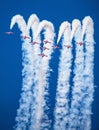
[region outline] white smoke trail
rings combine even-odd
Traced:
[[[32,31],[33,42],[35,42],[40,43],[38,44],[32,45],[33,53],[33,75],[31,75],[35,78],[33,80],[32,93],[33,91],[31,106],[31,113],[30,126],[30,130],[37,130],[41,129],[38,127],[40,127],[39,122],[40,124],[40,117],[38,117],[38,113],[41,113],[41,109],[37,109],[37,108],[41,108],[42,104],[41,105],[42,101],[40,104],[41,92],[42,94],[41,89],[38,82],[39,80],[38,81],[39,77],[39,71],[41,67],[40,65],[41,57],[38,56],[38,55],[40,52],[40,45],[41,42],[40,37],[40,33],[36,39],[36,34],[38,29],[39,23],[40,23],[38,17],[34,14],[32,14],[29,19],[28,22],[27,27],[29,31],[31,27]],[[39,96],[39,100],[38,102],[38,98]]]
[[[54,27],[52,23],[46,20],[42,20],[44,21],[40,22],[36,36],[38,37],[38,36],[43,29],[45,30],[44,35],[44,41],[47,40],[52,43],[46,43],[46,44],[44,43],[43,47],[49,48],[44,50],[43,51],[42,53],[46,55],[46,56],[41,59],[39,74],[39,80],[38,78],[39,86],[39,90],[38,101],[39,105],[37,109],[38,113],[37,114],[37,120],[38,118],[40,122],[38,122],[37,126],[39,126],[41,130],[49,130],[51,126],[51,120],[50,122],[47,112],[48,114],[49,108],[48,99],[47,100],[49,93],[49,88],[48,79],[50,70],[49,65],[49,60],[51,59],[51,55],[53,51],[53,47],[52,46],[54,42],[54,38],[55,34],[54,31]],[[37,128],[36,130],[38,130]]]
[[[82,115],[81,126],[81,130],[91,130],[91,122],[92,106],[93,99],[94,89],[94,71],[93,73],[94,65],[94,38],[93,39],[94,32],[93,21],[90,16],[88,16],[84,18],[82,24],[83,22],[82,34],[82,38],[85,34],[85,62],[84,66],[85,64],[84,68],[85,66],[84,71],[84,84],[85,84],[83,89],[84,97],[82,101],[81,113]]]
[[[58,44],[60,40],[66,29],[67,27],[68,29],[68,25],[67,22],[63,22],[60,27],[59,29],[58,40],[57,38],[57,42]]]
[[[38,37],[36,38],[36,34],[38,29],[37,29],[39,25],[40,22],[39,19],[36,14],[32,14],[29,18],[27,25],[28,31],[29,29],[32,29],[32,37],[33,37],[33,41],[37,41],[39,43],[42,41],[40,40],[40,35],[38,35]],[[37,39],[38,38],[38,39]]]
[[[57,45],[63,35],[62,43],[61,58],[60,56],[58,82],[56,93],[56,104],[54,113],[55,119],[54,130],[67,130],[65,129],[72,130],[91,130],[91,112],[92,114],[91,105],[93,100],[94,86],[94,78],[93,71],[94,63],[93,65],[94,57],[94,41],[93,36],[94,32],[92,19],[89,16],[84,18],[82,30],[81,29],[81,25],[79,20],[75,19],[72,23],[72,31],[71,33],[70,23],[66,22],[63,22],[60,27],[57,41]],[[33,36],[32,41],[40,44],[31,45],[31,38],[23,39],[22,49],[23,67],[22,74],[23,78],[22,83],[22,91],[20,100],[19,109],[17,110],[16,123],[15,130],[27,130],[25,129],[33,130],[49,130],[51,127],[51,122],[48,113],[50,108],[48,102],[49,91],[49,87],[48,78],[50,74],[49,60],[51,59],[51,55],[53,51],[53,47],[55,34],[54,31],[54,27],[52,23],[46,20],[39,22],[38,18],[34,13],[29,18],[27,26],[22,16],[16,15],[12,18],[10,28],[11,30],[17,22],[19,28],[22,32],[22,36],[30,37],[29,34],[29,30],[32,29]],[[72,93],[71,108],[69,108],[70,76],[71,72],[72,56],[72,44],[71,42],[74,36],[76,44],[75,55],[74,76],[73,80],[74,84],[72,88]],[[41,41],[40,34],[44,28],[44,41],[48,41],[43,43],[43,47],[48,49],[43,49],[41,57],[37,55],[40,53],[40,45]],[[84,42],[85,49],[85,53],[82,45],[76,43],[82,43],[84,35],[85,37],[85,44]],[[84,58],[85,55],[85,60]]]
[[[22,62],[23,67],[22,74],[23,79],[22,84],[22,90],[21,97],[19,103],[20,103],[19,105],[19,109],[17,110],[16,123],[15,129],[18,130],[26,130],[29,124],[28,125],[30,116],[29,112],[30,106],[30,105],[32,97],[31,87],[33,82],[32,72],[33,70],[33,63],[31,59],[34,57],[32,57],[32,53],[33,53],[31,48],[30,39],[24,39],[23,43],[22,44],[22,56],[23,62],[22,60],[23,64]],[[16,15],[12,18],[11,23],[10,29],[12,29],[15,24],[16,23],[17,23],[19,28],[21,31],[23,36],[29,36],[29,33],[27,29],[26,24],[22,16],[18,15]]]
[[[10,28],[11,30],[16,23],[17,23],[19,28],[22,33],[23,36],[29,36],[29,33],[26,26],[26,22],[25,22],[23,17],[20,15],[17,15],[13,16],[13,17],[11,21]]]
[[[75,51],[74,72],[73,84],[72,91],[72,95],[71,106],[70,111],[69,124],[69,128],[67,129],[72,130],[84,130],[80,128],[82,127],[80,125],[81,121],[81,114],[80,110],[82,106],[83,93],[84,81],[84,72],[83,74],[84,68],[84,56],[83,45],[78,44],[81,43],[82,43],[82,34],[81,25],[79,20],[75,19],[76,20],[73,20],[72,24],[72,28],[71,39],[71,41],[74,36],[75,40],[74,38],[75,42],[76,45],[74,46],[76,47]]]
[[[71,67],[72,61],[72,46],[70,36],[71,36],[71,32],[70,23],[66,22],[63,22],[60,27],[58,37],[58,39],[57,41],[58,43],[63,34],[62,48],[61,53],[59,65],[59,69],[58,82],[56,93],[56,103],[55,110],[54,114],[55,118],[54,130],[65,130],[67,129],[69,114],[68,116],[69,112],[69,98],[70,82],[69,84],[70,80]],[[66,47],[69,46],[70,46],[70,48]]]

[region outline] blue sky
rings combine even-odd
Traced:
[[[7,1],[8,0],[2,0],[4,1],[0,1],[0,61],[0,112],[0,130],[12,130],[13,125],[15,124],[14,120],[16,115],[16,110],[18,107],[19,102],[18,101],[20,97],[21,87],[21,80],[22,82],[21,73],[22,66],[21,63],[22,63],[21,56],[21,46],[22,42],[19,37],[20,33],[20,32],[16,25],[13,29],[14,33],[16,34],[9,36],[4,34],[5,31],[9,31],[10,23],[11,19],[14,15],[19,14],[23,16],[26,21],[27,21],[30,15],[34,13],[38,16],[40,20],[44,20],[45,19],[51,21],[54,25],[56,32],[56,36],[60,25],[63,21],[67,21],[72,22],[72,20],[76,18],[80,20],[81,20],[86,16],[90,15],[93,19],[94,23],[95,35],[94,35],[96,43],[95,48],[95,62],[94,60],[95,66],[94,72],[95,74],[95,85],[99,86],[99,63],[98,59],[99,53],[98,51],[99,47],[98,42],[99,44],[99,35],[98,37],[99,31],[98,27],[99,19],[99,5],[98,0],[80,0],[82,1],[76,0],[26,0],[23,1],[19,0],[15,1],[11,0]],[[93,130],[99,130],[99,97],[98,92],[99,94],[99,90],[98,86],[95,90],[93,106],[92,125]]]

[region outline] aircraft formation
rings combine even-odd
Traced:
[[[22,85],[22,90],[19,107],[17,111],[16,120],[15,130],[27,130],[25,129],[34,130],[64,130],[83,130],[90,130],[91,125],[91,112],[92,114],[91,106],[93,99],[94,85],[93,80],[94,82],[94,75],[93,71],[94,63],[94,40],[93,33],[94,35],[93,20],[89,17],[85,17],[81,24],[78,19],[74,19],[72,23],[72,27],[68,21],[63,22],[60,26],[56,43],[54,41],[55,36],[55,32],[54,27],[52,23],[46,20],[40,22],[38,17],[34,14],[29,17],[28,23],[25,22],[22,16],[18,15],[14,16],[11,21],[10,31],[17,22],[19,28],[22,33],[20,37],[23,41],[22,46],[22,53],[23,57],[22,64],[23,65],[22,76],[23,80]],[[53,67],[51,69],[50,63],[51,57],[54,50],[60,50],[59,61],[55,62],[55,64],[58,68],[57,69]],[[53,86],[56,90],[54,91],[56,96],[54,97],[55,105],[53,111],[53,119],[49,116],[50,112],[51,100],[51,92],[49,91]],[[50,78],[53,78],[51,71],[53,71],[53,74],[57,74],[57,80],[55,84],[49,84]],[[9,31],[4,34],[11,35],[15,33]],[[41,39],[40,34],[44,34],[44,40]],[[33,33],[30,38],[30,28]],[[72,49],[75,49],[73,54]],[[54,72],[57,70],[58,73]],[[44,30],[44,33],[41,32]]]
[[[21,35],[20,38],[23,39],[30,39],[30,37],[25,35]],[[31,45],[42,44],[36,41],[30,41],[29,43],[33,44]],[[42,43],[47,44],[53,44],[51,42],[47,40],[43,40]],[[65,44],[64,47],[66,47],[68,49],[74,48],[70,45],[68,44]],[[6,33],[4,34],[11,35],[15,33],[11,31],[7,31],[8,32],[4,32]],[[44,46],[39,48],[42,50],[48,50],[50,49]],[[43,53],[37,55],[40,56],[43,58],[44,57],[49,57]],[[57,45],[51,46],[55,49],[59,49],[61,48]],[[81,46],[85,44],[82,42],[77,42],[75,43]]]

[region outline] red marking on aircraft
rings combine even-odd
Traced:
[[[26,39],[30,39],[30,37],[26,36],[21,36],[21,38]]]
[[[69,49],[70,48],[72,48],[72,46],[70,45],[63,45]]]
[[[49,57],[43,53],[42,54],[38,54],[38,56],[45,57]]]
[[[14,34],[14,32],[8,31],[9,32],[5,32],[5,34],[12,35],[10,34]]]
[[[29,42],[34,45],[36,44],[40,44],[38,42],[34,41],[33,42]]]
[[[46,40],[42,41],[46,44],[48,43],[52,43],[50,41]]]
[[[81,42],[75,42],[80,45],[80,46],[84,44]]]
[[[44,46],[45,47],[41,47],[42,50],[49,50],[49,48],[48,48]]]

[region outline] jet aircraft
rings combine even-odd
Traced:
[[[52,46],[53,48],[57,49],[61,48],[58,46]]]
[[[63,45],[69,49],[70,48],[72,48],[72,46],[70,45]]]
[[[26,39],[30,39],[30,37],[26,36],[21,36],[21,38]]]
[[[49,50],[49,48],[48,48],[44,46],[45,47],[41,47],[42,50]]]
[[[80,46],[84,44],[81,42],[75,42],[80,45]]]
[[[34,45],[36,44],[40,44],[39,43],[35,41],[31,41],[33,42],[29,42]]]
[[[12,35],[10,34],[14,34],[14,32],[8,31],[9,32],[5,32],[5,34]]]
[[[38,56],[45,57],[49,57],[43,53],[42,54],[38,54]]]
[[[52,43],[50,41],[46,40],[42,41],[46,44],[48,43]]]

